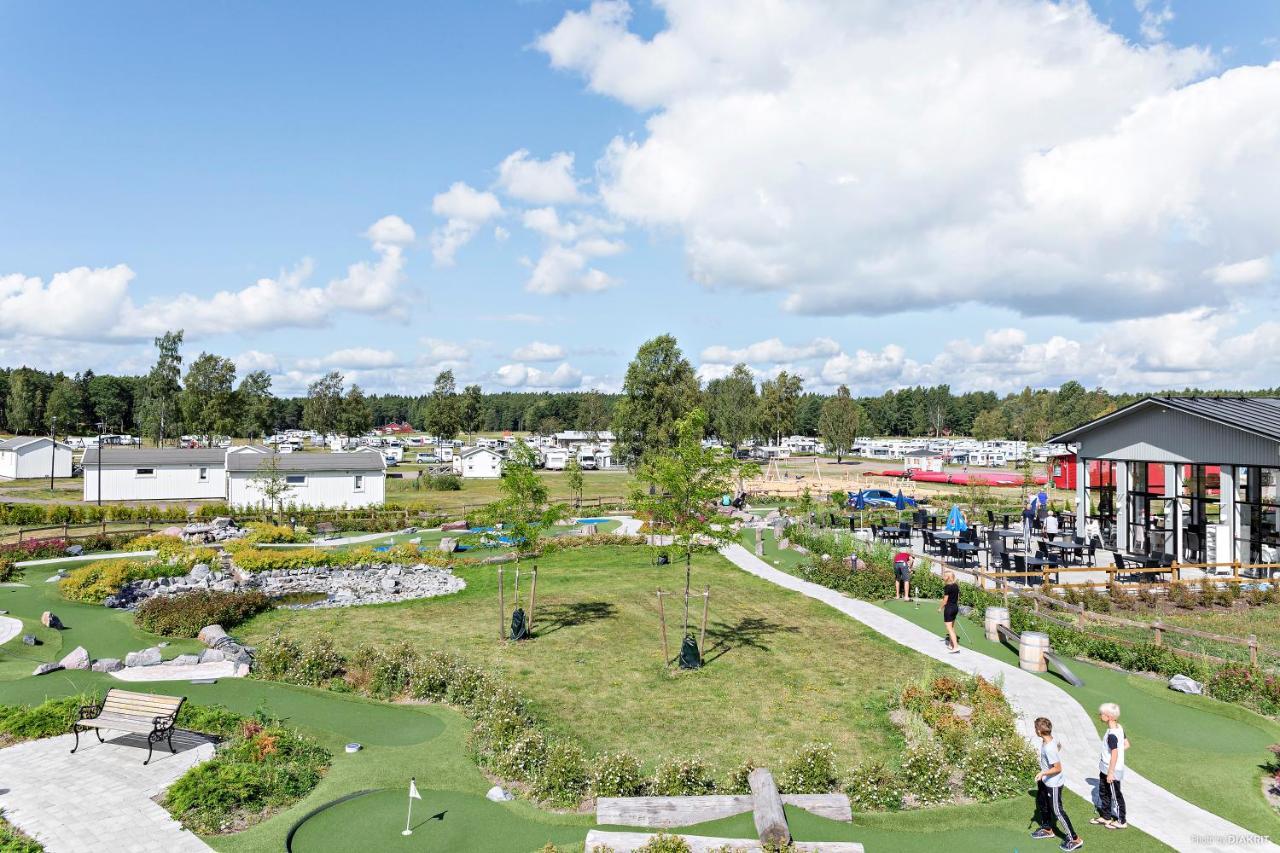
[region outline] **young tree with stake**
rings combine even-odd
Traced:
[[[639,468],[637,485],[633,490],[632,499],[640,514],[650,519],[654,534],[670,537],[669,550],[686,563],[682,663],[689,651],[701,665],[701,652],[689,628],[689,600],[691,592],[691,561],[694,553],[713,551],[737,540],[729,521],[717,515],[714,509],[721,496],[729,492],[738,478],[755,474],[754,465],[744,465],[720,448],[706,448],[701,444],[707,425],[707,415],[700,407],[675,422],[676,441],[674,447],[651,454]]]

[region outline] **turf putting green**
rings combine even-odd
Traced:
[[[1071,661],[1071,670],[1085,682],[1077,689],[1051,673],[1042,674],[1074,697],[1091,715],[1102,702],[1115,702],[1121,706],[1124,727],[1133,747],[1126,754],[1127,765],[1170,792],[1263,836],[1280,837],[1280,817],[1261,795],[1262,767],[1273,758],[1266,747],[1280,741],[1280,724],[1244,708],[1201,696],[1190,696],[1169,690],[1165,682],[1083,662]],[[956,622],[961,644],[1016,666],[1018,653],[1001,643],[989,642],[977,624],[962,618]],[[935,603],[884,602],[883,607],[941,635],[942,625]],[[1101,725],[1094,716],[1100,734]]]

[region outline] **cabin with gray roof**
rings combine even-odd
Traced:
[[[63,478],[72,476],[72,449],[69,445],[46,437],[18,436],[0,441],[0,480],[47,478],[51,475]]]

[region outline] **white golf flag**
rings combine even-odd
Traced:
[[[416,799],[420,800],[422,799],[416,787],[415,780],[411,778],[409,789],[409,797],[412,799]]]

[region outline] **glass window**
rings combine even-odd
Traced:
[[[1272,564],[1280,562],[1280,469],[1254,467],[1237,468],[1237,516],[1236,521],[1237,557],[1243,564]]]
[[[286,483],[290,485],[306,485],[306,479],[305,475],[286,475]]]
[[[358,492],[359,491],[363,491],[364,481],[363,475],[354,475],[354,490]]]
[[[136,468],[136,476],[143,477],[155,476],[155,468]]]
[[[199,481],[204,482],[208,480],[208,467],[201,467],[199,470]]]

